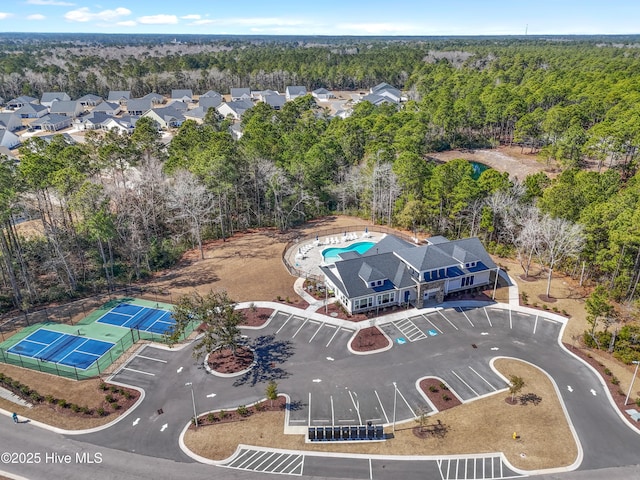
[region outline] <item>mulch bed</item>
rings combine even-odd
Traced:
[[[294,298],[294,299],[278,297],[278,298],[274,299],[273,301],[275,302],[293,306],[297,308],[304,309],[305,309],[309,306],[308,302],[301,298]]]
[[[391,343],[378,327],[368,327],[370,328],[361,329],[353,340],[351,344],[354,351],[360,352],[375,351],[387,347]]]
[[[272,314],[274,310],[269,308],[246,308],[239,311],[244,315],[244,321],[240,325],[242,326],[259,327],[264,325]]]
[[[93,408],[88,408],[82,405],[77,405],[66,402],[64,399],[58,399],[51,397],[42,398],[41,405],[47,405],[59,415],[69,417],[105,417],[110,415],[119,411],[125,411],[132,407],[138,399],[140,395],[138,391],[133,389],[106,384],[102,384],[100,390],[104,392],[105,396],[105,400],[97,407]],[[31,400],[34,404],[38,402]]]
[[[222,348],[210,353],[207,358],[208,364],[212,371],[225,374],[237,373],[250,367],[254,360],[254,354],[252,350],[245,346],[239,346],[236,350],[236,354],[234,357],[232,350],[229,348]]]
[[[448,409],[461,405],[462,403],[447,387],[443,385],[441,381],[435,378],[428,378],[421,380],[419,386],[424,393],[434,405],[438,411],[442,411]]]
[[[537,297],[542,301],[546,303],[553,303],[557,302],[557,299],[553,297],[547,296],[546,294],[537,295],[539,296]]]
[[[198,426],[214,425],[241,421],[245,421],[255,414],[268,411],[283,411],[286,407],[286,397],[282,396],[278,396],[274,401],[266,400],[260,403],[249,407],[239,406],[233,410],[222,410],[202,415],[198,417]],[[196,429],[193,421],[189,429]]]
[[[604,380],[616,405],[622,413],[626,416],[625,410],[638,407],[635,402],[639,397],[637,391],[635,398],[633,392],[629,399],[629,403],[625,406],[624,403],[627,392],[622,390],[619,386],[614,384],[613,381],[617,381],[617,379],[609,370],[609,374],[605,371],[606,367],[601,363],[590,355],[588,350],[575,347],[567,343],[562,342],[568,350],[577,355],[597,370]],[[605,353],[600,351],[599,353]]]

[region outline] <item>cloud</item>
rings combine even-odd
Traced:
[[[104,10],[93,14],[88,7],[83,7],[78,9],[67,12],[64,16],[65,20],[76,22],[103,21],[101,22],[113,22],[118,20],[122,17],[126,17],[132,13],[128,8],[119,7],[113,10]]]
[[[28,21],[29,20],[43,20],[47,18],[44,15],[40,14],[34,14],[27,16]]]
[[[139,17],[137,21],[142,24],[146,24],[150,25],[155,24],[177,24],[178,20],[177,16],[173,15],[159,14],[160,15],[155,15]]]
[[[0,12],[0,20],[3,20],[8,18],[12,16],[14,14],[4,12]]]
[[[201,15],[197,14],[190,14],[181,17],[179,18],[186,20],[199,20],[201,19]]]
[[[71,6],[76,5],[73,3],[56,0],[27,0],[26,3],[29,4],[33,5],[52,6]]]

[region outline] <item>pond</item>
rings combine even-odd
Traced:
[[[489,169],[492,168],[485,164],[478,162],[473,161],[469,161],[469,162],[472,166],[474,171],[473,176],[473,180],[477,180],[484,171]]]

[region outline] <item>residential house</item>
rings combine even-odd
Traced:
[[[73,120],[72,124],[76,129],[81,130],[94,130],[102,128],[102,124],[109,119],[112,118],[104,112],[89,112],[88,114],[83,116],[77,117]]]
[[[242,127],[240,123],[234,123],[229,126],[228,130],[229,132],[235,140],[239,140],[241,139],[243,134]]]
[[[20,140],[18,136],[14,133],[8,130],[0,129],[0,146],[5,148],[10,149],[14,148],[20,144]]]
[[[178,100],[171,100],[167,105],[167,107],[170,107],[179,112],[182,113],[186,112],[188,109],[188,104],[182,101]]]
[[[171,92],[171,100],[177,100],[182,101],[186,103],[193,103],[193,93],[191,89],[173,89]]]
[[[192,109],[184,112],[183,116],[188,120],[194,120],[197,124],[202,124],[205,118],[208,109],[205,109],[201,106]]]
[[[53,102],[60,101],[70,101],[71,99],[67,93],[63,92],[44,92],[40,100],[40,104],[48,108],[52,106]]]
[[[4,156],[9,161],[14,163],[18,163],[18,159],[14,154],[8,147],[2,146],[0,144],[0,161],[5,160]]]
[[[225,102],[216,107],[216,111],[224,118],[230,117],[235,120],[239,120],[242,116],[244,112],[253,107],[253,103],[249,100],[240,100],[238,101]]]
[[[28,96],[21,96],[11,100],[7,104],[7,108],[13,110],[20,108],[25,105],[29,103],[38,103],[38,99]]]
[[[282,95],[275,93],[277,94],[272,94],[263,96],[262,99],[263,102],[266,103],[276,110],[280,110],[284,105],[286,103],[286,99],[284,95]]]
[[[121,105],[126,105],[127,101],[132,97],[130,91],[109,91],[107,101],[110,102],[115,102]]]
[[[63,133],[61,134],[52,134],[42,135],[37,138],[39,138],[43,140],[48,144],[52,142],[55,137],[60,136],[64,139],[67,144],[72,145],[78,142],[70,135],[67,133]]]
[[[88,94],[79,98],[78,101],[85,109],[96,106],[103,100],[100,96],[92,94]]]
[[[299,97],[306,95],[307,93],[306,87],[302,86],[287,86],[285,92],[286,100],[288,101],[293,100]]]
[[[360,99],[360,101],[367,101],[376,106],[384,104],[390,104],[397,105],[397,102],[386,96],[375,94],[367,94]]]
[[[391,100],[391,103],[399,104],[403,99],[400,90],[388,84],[383,82],[375,86],[370,89],[370,94],[385,97]]]
[[[121,106],[119,103],[115,102],[102,101],[101,103],[96,106],[93,110],[93,112],[103,112],[110,116],[115,116],[122,112]]]
[[[149,99],[154,106],[160,105],[164,103],[164,98],[162,95],[153,92],[148,94],[140,98],[147,99]]]
[[[153,103],[151,98],[144,98],[129,99],[126,105],[128,114],[135,116],[141,116],[148,111],[155,107]]]
[[[231,88],[230,92],[231,94],[231,101],[250,100],[251,100],[251,92],[250,88]]]
[[[16,131],[22,127],[22,122],[20,117],[14,112],[5,112],[0,114],[0,129],[10,131]]]
[[[58,131],[62,129],[70,127],[72,123],[72,118],[68,116],[56,114],[49,114],[41,118],[37,119],[30,124],[30,128],[37,130],[52,131]]]
[[[52,103],[50,109],[50,113],[55,114],[67,116],[71,118],[74,118],[81,115],[84,111],[83,106],[77,101],[56,101]]]
[[[267,89],[268,90],[256,91],[252,91],[251,94],[251,99],[257,101],[264,101],[265,96],[274,95],[279,95],[279,92],[273,90]]]
[[[40,118],[49,113],[49,111],[47,107],[37,104],[29,103],[24,105],[18,109],[13,112],[21,118]]]
[[[101,128],[107,131],[115,129],[122,133],[133,133],[138,117],[132,117],[127,115],[119,118],[110,117],[101,124]]]
[[[349,313],[362,312],[397,305],[413,305],[420,307],[430,303],[441,303],[447,294],[490,285],[492,272],[497,275],[497,267],[477,237],[451,241],[443,237],[431,237],[426,245],[414,245],[389,234],[362,255],[354,251],[342,253],[335,263],[321,266],[327,287],[335,292],[335,296]]]
[[[168,106],[161,108],[155,108],[148,111],[142,116],[150,118],[156,122],[160,128],[164,129],[180,127],[185,120],[186,120],[184,116],[181,112],[170,106]]]
[[[319,88],[313,91],[312,92],[312,96],[318,100],[319,101],[327,101],[336,97],[335,96],[334,94],[328,90],[324,88]]]
[[[215,108],[219,106],[223,101],[223,97],[219,94],[215,95],[205,96],[200,96],[198,102],[199,106],[203,108],[205,111],[211,108]]]

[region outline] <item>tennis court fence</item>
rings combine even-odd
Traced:
[[[132,328],[117,341],[113,340],[114,346],[89,367],[85,370],[74,367],[51,362],[41,359],[8,352],[5,348],[0,348],[0,362],[76,380],[83,380],[111,374],[127,357],[122,357],[137,341],[144,340],[160,343],[168,343],[165,335],[156,334]],[[198,326],[197,322],[192,322],[181,336],[179,341],[186,339]]]
[[[53,322],[61,324],[75,325],[87,316],[93,311],[111,300],[124,297],[133,297],[153,301],[173,304],[173,296],[170,291],[147,287],[125,286],[119,289],[103,294],[96,295],[57,306],[49,306],[10,317],[0,319],[0,341],[4,341],[22,328],[38,323]]]

